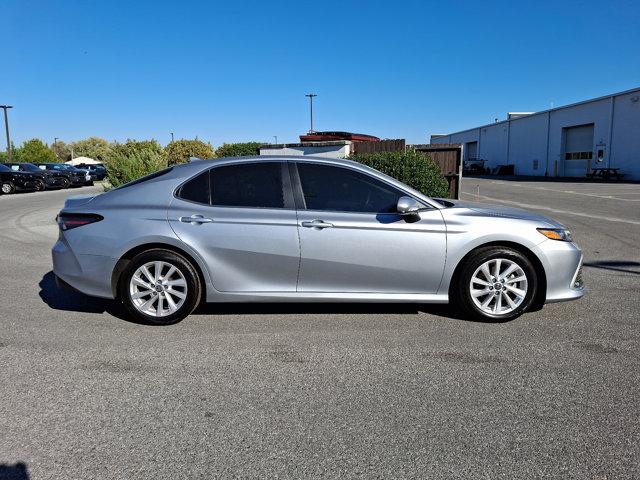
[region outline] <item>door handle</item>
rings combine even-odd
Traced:
[[[304,221],[300,224],[304,227],[309,228],[316,228],[321,229],[326,228],[330,228],[334,226],[333,224],[326,222],[322,220],[314,220],[312,221]]]
[[[184,216],[179,218],[179,221],[184,223],[199,224],[208,223],[212,223],[213,219],[202,216],[204,215],[195,214],[188,217]]]

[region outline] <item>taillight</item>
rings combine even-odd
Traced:
[[[94,214],[72,213],[60,213],[56,218],[59,228],[64,231],[72,229],[78,227],[101,221],[104,218],[100,215]]]

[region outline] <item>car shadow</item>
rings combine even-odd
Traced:
[[[271,314],[288,315],[313,314],[340,314],[344,315],[353,314],[367,315],[378,314],[408,314],[413,315],[421,313],[458,320],[478,322],[475,320],[469,320],[448,305],[436,304],[390,303],[202,303],[193,313],[199,315],[267,315]],[[54,273],[50,271],[44,275],[39,284],[40,288],[39,296],[51,309],[66,311],[100,314],[107,313],[119,319],[132,323],[144,325],[150,325],[131,318],[119,303],[113,300],[92,297],[70,288],[59,287],[56,283]]]
[[[57,310],[100,314],[107,313],[117,318],[134,323],[141,323],[134,320],[127,318],[126,313],[119,303],[113,300],[99,298],[86,295],[70,287],[66,288],[60,287],[56,284],[55,275],[51,270],[43,276],[39,284],[40,290],[39,295],[43,302],[53,309]]]
[[[26,464],[21,462],[12,465],[6,464],[0,464],[0,480],[29,480],[30,478]]]
[[[603,260],[601,261],[587,261],[583,263],[583,266],[593,268],[602,269],[638,275],[640,275],[640,262],[634,261],[608,260]]]

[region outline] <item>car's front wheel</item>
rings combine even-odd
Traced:
[[[518,251],[505,247],[486,247],[478,250],[471,255],[463,266],[455,286],[455,291],[458,304],[466,315],[472,318],[487,321],[506,321],[511,320],[519,316],[530,308],[536,295],[538,284],[537,274],[530,260]]]
[[[158,325],[167,325],[177,323],[189,315],[199,303],[201,294],[201,287],[198,275],[193,265],[183,257],[171,251],[160,249],[153,249],[137,255],[126,267],[120,278],[118,292],[119,298],[131,316],[141,321]]]
[[[43,191],[46,189],[46,185],[44,181],[42,180],[37,180],[35,183],[36,187],[36,191]]]

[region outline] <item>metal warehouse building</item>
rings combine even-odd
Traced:
[[[640,180],[640,88],[535,113],[511,113],[506,120],[450,134],[431,136],[431,144],[460,143],[464,145],[464,160],[485,159],[485,166],[491,168],[502,165],[513,165],[515,175],[535,175],[555,177],[583,177],[594,168],[619,168],[625,180]]]

